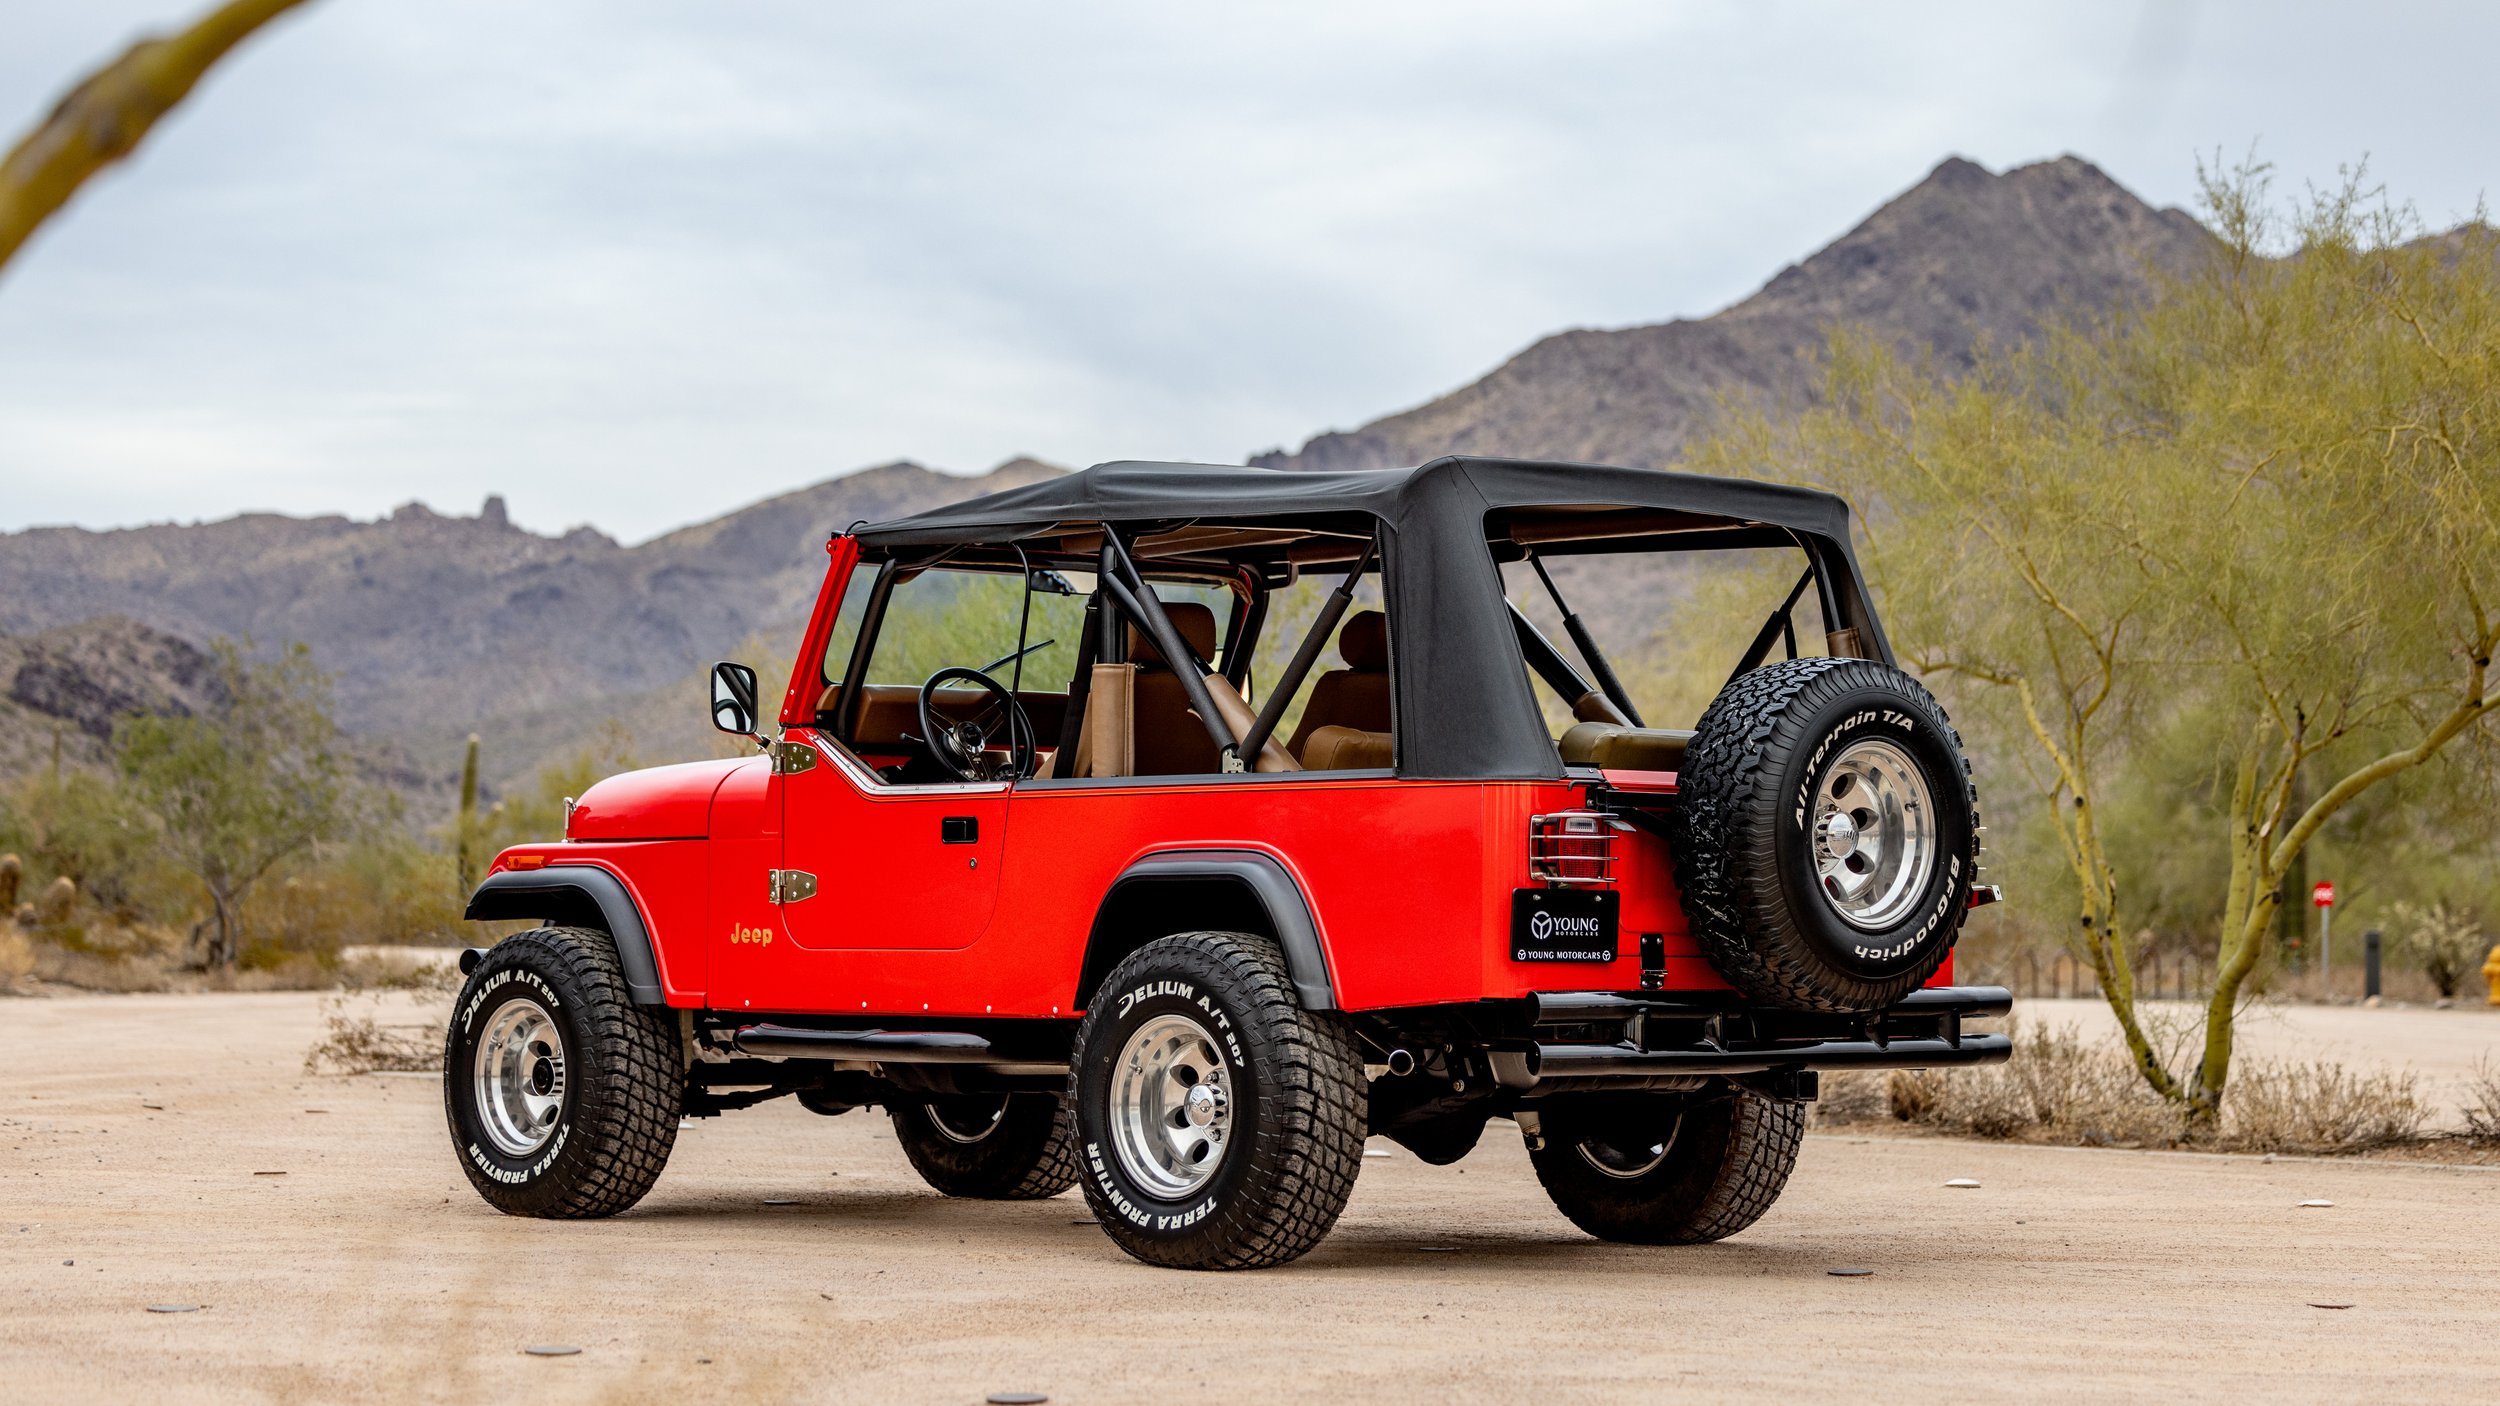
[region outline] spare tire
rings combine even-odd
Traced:
[[[1936,973],[1959,935],[1976,873],[1978,810],[1960,740],[1932,695],[1902,671],[1866,659],[1810,658],[1771,663],[1731,681],[1705,713],[1687,753],[1669,826],[1674,863],[1689,928],[1713,967],[1744,995],[1783,1009],[1860,1013],[1893,1005]]]

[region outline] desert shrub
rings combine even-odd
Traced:
[[[0,917],[0,993],[4,993],[34,971],[35,953],[31,941],[11,919]]]
[[[2390,913],[2396,955],[2423,971],[2443,999],[2453,999],[2461,986],[2478,974],[2490,942],[2472,913],[2451,909],[2444,901],[2426,907],[2398,902]]]
[[[2480,1141],[2500,1141],[2500,1066],[2487,1055],[2478,1060],[2469,1079],[2463,1101],[2463,1115],[2467,1137]]]
[[[2232,1150],[2334,1153],[2362,1151],[2417,1139],[2429,1112],[2419,1097],[2417,1080],[2411,1072],[2354,1074],[2335,1062],[2251,1061],[2245,1064],[2226,1112],[2219,1144]]]
[[[1843,1125],[1876,1121],[1889,1116],[1885,1075],[1867,1072],[1834,1072],[1823,1075],[1820,1099],[1814,1105],[1813,1114],[1818,1125]]]
[[[1890,1112],[1899,1121],[1982,1137],[2138,1145],[2167,1145],[2179,1139],[2183,1122],[2175,1107],[2148,1091],[2118,1045],[2087,1042],[2074,1026],[2030,1027],[2016,1020],[2008,1024],[2016,1046],[2012,1060],[2003,1065],[1957,1070],[1895,1071],[1886,1082]]]

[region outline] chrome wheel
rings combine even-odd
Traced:
[[[1584,1139],[1577,1144],[1578,1153],[1591,1168],[1608,1177],[1623,1180],[1635,1180],[1650,1173],[1663,1164],[1680,1128],[1680,1116],[1669,1124],[1655,1142],[1637,1137],[1621,1140]]]
[[[1219,1168],[1231,1135],[1232,1107],[1225,1069],[1208,1033],[1194,1019],[1165,1014],[1145,1023],[1127,1040],[1113,1071],[1107,1120],[1115,1153],[1128,1176],[1148,1193],[1169,1201],[1183,1198],[1203,1186]]]
[[[1928,786],[1916,763],[1895,742],[1867,738],[1844,749],[1823,776],[1816,793],[1811,832],[1817,882],[1832,909],[1853,926],[1873,930],[1887,929],[1902,920],[1920,901],[1937,862],[1936,824]]]
[[[497,1011],[476,1049],[473,1065],[474,1090],[480,1119],[491,1142],[506,1156],[524,1157],[539,1151],[550,1139],[562,1112],[566,1087],[565,1051],[561,1032],[551,1015],[534,1000],[523,998],[509,1002]]]
[[[967,1100],[954,1100],[943,1106],[938,1102],[924,1103],[923,1109],[929,1122],[941,1136],[956,1144],[973,1145],[985,1140],[997,1129],[1007,1110],[1007,1097],[1000,1094],[993,1103],[985,1105]]]

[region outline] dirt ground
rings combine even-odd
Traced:
[[[1110,1247],[1075,1194],[1025,1205],[948,1202],[920,1186],[876,1115],[817,1118],[786,1102],[690,1126],[655,1193],[607,1223],[544,1223],[498,1217],[462,1180],[443,1134],[438,1081],[426,1076],[303,1076],[300,1059],[320,1028],[316,996],[68,997],[0,1003],[0,1376],[10,1401],[381,1400],[977,1402],[993,1391],[1042,1391],[1055,1402],[1341,1400],[2146,1397],[2489,1399],[2500,1379],[2500,1170],[2006,1146],[1924,1139],[1812,1136],[1784,1200],[1754,1229],[1715,1247],[1646,1250],[1591,1242],[1550,1209],[1506,1124],[1456,1168],[1371,1158],[1335,1235],[1298,1265],[1257,1274],[1199,1275],[1143,1268]],[[525,1356],[546,1343],[580,1347],[573,1357]]]

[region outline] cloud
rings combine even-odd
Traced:
[[[2145,122],[2112,122],[2138,35],[2133,14],[1940,7],[1407,3],[818,6],[448,0],[417,7],[322,1],[237,55],[127,167],[88,191],[0,281],[0,527],[216,516],[247,508],[374,514],[414,496],[458,512],[499,491],[519,521],[550,530],[588,519],[630,540],[859,465],[903,456],[968,471],[1022,451],[1073,463],[1136,455],[1225,459],[1373,417],[1463,383],[1546,331],[1704,313],[1738,297],[1957,150],[2000,165],[2080,148],[2157,200],[2184,199],[2195,151],[2258,137],[2295,178],[2373,150],[2381,173],[2430,212],[2471,206],[2491,160],[2462,111],[2500,23],[2476,10],[2420,15],[2448,38],[2427,52],[2384,14],[2364,33],[2320,10],[2211,6],[2164,58],[2171,97]],[[87,3],[18,15],[0,63],[0,112],[31,119],[78,73],[182,3]]]

